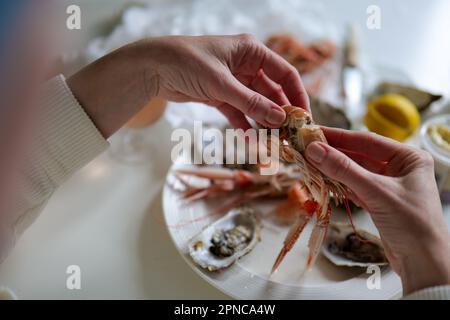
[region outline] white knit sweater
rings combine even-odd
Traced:
[[[73,174],[108,148],[108,143],[102,136],[76,99],[67,85],[63,76],[58,76],[48,82],[45,87],[43,102],[43,116],[44,122],[40,133],[37,137],[37,141],[33,141],[34,148],[33,153],[35,157],[30,162],[22,185],[20,202],[15,227],[15,234],[18,236],[33,223],[55,190]],[[445,286],[425,289],[414,293],[403,299],[450,299],[450,286]],[[0,298],[14,298],[10,290],[0,288]]]

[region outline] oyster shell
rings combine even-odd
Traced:
[[[249,206],[243,206],[232,210],[225,216],[207,227],[189,242],[189,253],[194,262],[201,267],[210,271],[217,271],[228,267],[252,250],[260,240],[261,227],[262,227],[260,219],[255,210]]]
[[[388,263],[381,240],[376,236],[368,232],[361,230],[357,230],[360,237],[361,237],[368,242],[361,241],[355,233],[353,229],[350,225],[342,224],[330,224],[326,240],[322,249],[322,253],[334,264],[338,266],[361,267],[367,267],[370,265],[384,266],[389,264]]]
[[[391,93],[395,94],[399,94],[407,98],[414,103],[419,111],[422,112],[429,108],[431,104],[439,100],[444,96],[441,95],[433,94],[423,90],[414,87],[396,83],[388,82],[382,82],[377,87],[374,94],[375,96],[387,94]]]
[[[351,123],[343,111],[327,102],[319,98],[315,97],[310,97],[310,101],[312,113],[312,117],[317,124],[328,127],[332,127],[344,129],[350,129]]]

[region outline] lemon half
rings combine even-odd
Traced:
[[[412,135],[416,131],[420,124],[420,115],[415,105],[409,100],[402,95],[394,94],[386,94],[371,101],[368,106],[368,111],[365,118],[365,123],[368,129],[373,132],[396,140],[402,142]]]

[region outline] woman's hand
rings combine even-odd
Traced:
[[[405,294],[427,287],[450,284],[450,235],[443,214],[434,175],[434,166],[432,157],[427,153],[371,133],[353,132],[343,130],[323,128],[330,145],[314,143],[307,148],[306,155],[309,161],[326,175],[346,185],[352,190],[354,201],[368,211],[380,233],[389,261],[396,272],[401,276]]]
[[[233,126],[244,129],[250,128],[246,115],[263,125],[269,127],[279,127],[286,117],[280,105],[293,104],[309,110],[309,101],[298,72],[284,60],[253,37],[248,35],[191,37],[179,36],[148,39],[126,46],[95,62],[72,77],[68,82],[74,93],[104,135],[109,136],[119,128],[153,97],[157,96],[167,100],[182,102],[199,101],[215,107],[227,117]]]

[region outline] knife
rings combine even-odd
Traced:
[[[362,122],[362,119],[364,115],[365,109],[362,104],[363,90],[363,75],[359,65],[359,50],[356,26],[351,26],[350,25],[344,50],[344,63],[342,73],[342,86],[344,97],[344,102],[346,115],[351,121],[354,126]]]

